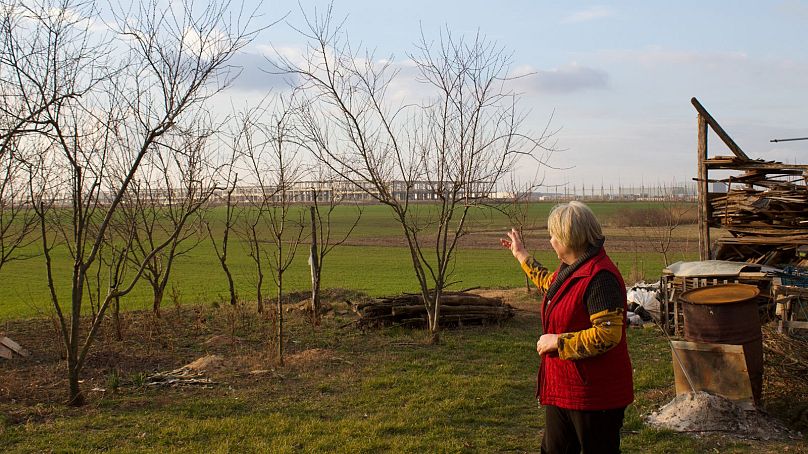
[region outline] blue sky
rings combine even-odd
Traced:
[[[665,184],[691,180],[696,174],[696,115],[689,98],[696,96],[752,158],[808,163],[808,141],[773,144],[771,138],[808,137],[808,1],[627,1],[623,2],[499,1],[415,1],[399,2],[334,0],[336,17],[348,16],[344,26],[352,41],[377,50],[377,55],[405,61],[422,28],[426,36],[437,37],[442,27],[447,27],[455,34],[480,32],[513,52],[513,71],[533,74],[519,82],[523,107],[530,110],[530,125],[540,130],[553,111],[559,151],[552,157],[552,164],[568,170],[546,170],[546,184],[595,185]],[[275,20],[289,12],[287,19],[262,33],[235,62],[244,66],[243,78],[228,93],[237,98],[279,88],[279,80],[256,69],[264,63],[256,55],[272,45],[292,54],[304,46],[304,39],[289,26],[302,24],[297,1],[264,2],[264,22]],[[714,135],[710,137],[710,155],[730,155]],[[302,0],[302,7],[309,11],[326,3]]]

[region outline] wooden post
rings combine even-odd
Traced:
[[[735,155],[739,158],[746,160],[750,159],[726,132],[720,125],[699,102],[694,96],[691,101],[691,102],[698,112],[700,118],[704,119],[707,124],[711,127],[716,134]],[[705,146],[706,144],[706,137],[705,139]],[[706,160],[706,153],[704,157]]]
[[[710,257],[710,237],[708,221],[709,212],[708,203],[708,174],[706,162],[708,150],[707,146],[708,132],[708,124],[706,118],[700,112],[698,115],[698,177],[699,239],[699,252],[700,260],[708,260]]]

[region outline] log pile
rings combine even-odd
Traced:
[[[470,324],[481,324],[496,323],[511,318],[514,314],[514,310],[510,305],[503,303],[501,298],[490,298],[466,292],[445,292],[441,298],[440,314],[439,321],[441,326],[456,326]],[[427,326],[427,311],[421,294],[403,294],[395,296],[380,298],[367,302],[350,306],[359,317],[358,324],[362,326],[383,326],[398,325]]]
[[[808,186],[802,169],[776,162],[722,157],[707,159],[711,168],[731,168],[745,171],[742,175],[720,180],[728,184],[728,193],[711,193],[709,199],[709,226],[726,229],[731,235],[716,240],[715,258],[721,260],[745,261],[774,266],[786,264],[806,266],[808,262],[799,250],[800,246],[808,244]]]

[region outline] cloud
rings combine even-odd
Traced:
[[[615,12],[610,8],[599,6],[595,6],[588,9],[575,12],[562,19],[561,23],[578,23],[587,22],[608,17],[614,16]]]
[[[231,89],[246,91],[267,91],[288,88],[295,79],[293,75],[278,74],[278,70],[269,58],[262,54],[250,52],[238,52],[229,60],[228,64],[236,72],[240,72],[239,76],[232,82]]]
[[[600,69],[581,66],[576,63],[572,63],[561,67],[547,70],[535,70],[531,71],[529,67],[521,67],[514,73],[517,77],[522,76],[524,88],[531,88],[537,92],[564,94],[593,89],[608,89],[610,77],[608,73]]]
[[[785,0],[776,5],[775,10],[781,14],[789,18],[798,18],[802,20],[808,20],[808,6],[803,2],[796,0]]]
[[[707,52],[685,51],[670,50],[658,47],[648,47],[644,49],[634,50],[624,50],[604,51],[601,53],[605,58],[615,61],[629,61],[650,66],[656,66],[670,64],[683,64],[706,65],[714,66],[730,63],[734,64],[747,62],[749,58],[747,54],[739,51],[731,52]]]

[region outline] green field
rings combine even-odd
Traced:
[[[418,291],[408,250],[404,247],[400,227],[387,206],[365,205],[360,222],[346,245],[337,248],[326,258],[322,288],[341,288],[363,292],[373,296]],[[454,289],[474,287],[493,288],[508,288],[522,285],[524,280],[518,267],[507,251],[497,247],[497,238],[510,227],[507,218],[495,209],[473,210],[468,224],[473,233],[458,252],[451,281]],[[43,258],[37,257],[25,261],[11,262],[0,272],[0,320],[5,320],[47,315],[52,311]],[[177,260],[164,304],[169,305],[173,303],[170,297],[172,286],[180,304],[207,304],[228,298],[226,280],[209,241],[203,241],[197,248]],[[638,251],[623,246],[609,252],[627,279],[636,272],[655,280],[664,264],[661,256],[642,247]],[[229,263],[235,279],[239,297],[245,301],[254,301],[256,297],[254,264],[248,256],[246,244],[232,236]],[[557,262],[546,240],[546,231],[542,231],[553,203],[534,203],[530,208],[529,218],[538,230],[530,235],[530,245],[535,246],[537,258],[552,267]],[[302,244],[285,278],[285,292],[306,291],[310,285],[307,244]],[[653,207],[653,203],[627,203],[592,203],[591,207],[606,225],[607,237],[612,230],[619,237],[623,231],[608,228],[620,211]],[[53,250],[55,279],[64,305],[69,289],[71,262],[66,249],[62,247]],[[135,290],[121,301],[126,310],[150,307],[151,289],[142,279]],[[333,219],[335,235],[346,231],[356,217],[356,207],[343,206],[336,210]],[[221,220],[225,210],[216,207],[206,215],[213,221]],[[264,295],[274,295],[276,291],[270,277],[266,275]],[[682,256],[695,257],[695,250]],[[420,210],[430,210],[430,206],[421,206]]]

